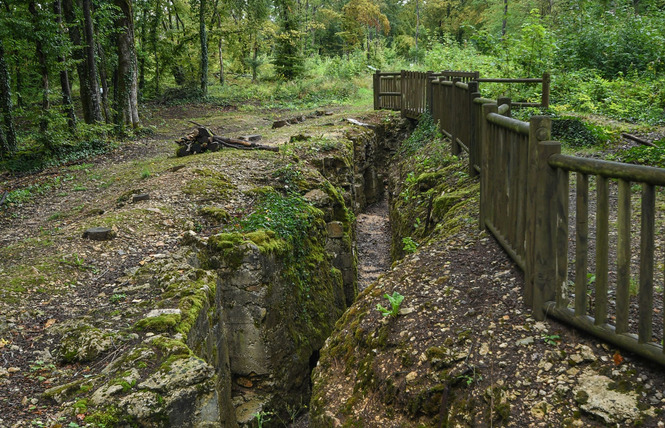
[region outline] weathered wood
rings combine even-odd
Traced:
[[[0,199],[0,207],[3,206],[3,205],[7,199],[9,192],[10,191],[5,190],[3,193],[2,197]]]
[[[597,175],[609,178],[623,179],[630,181],[660,186],[665,186],[665,169],[594,159],[586,158],[582,158],[566,155],[555,155],[550,160],[550,165],[571,171],[579,172],[591,175]]]
[[[561,147],[559,142],[544,141],[538,143],[537,162],[537,176],[538,186],[535,197],[536,205],[535,243],[533,300],[532,309],[534,316],[537,320],[543,320],[545,316],[544,308],[546,302],[554,301],[556,297],[555,282],[557,278],[556,265],[556,251],[555,247],[557,228],[557,209],[555,200],[557,181],[557,171],[549,166],[548,161],[549,156],[560,152]]]
[[[616,320],[615,327],[618,334],[628,332],[628,322],[630,299],[630,222],[630,213],[631,209],[630,204],[630,182],[623,180],[619,180],[618,195],[618,204],[617,227],[618,238],[617,247],[617,270],[616,305]]]
[[[496,83],[542,83],[543,79],[541,78],[479,78],[475,80],[479,82]]]
[[[607,320],[608,263],[609,251],[608,229],[609,206],[609,191],[608,180],[602,176],[597,176],[597,183],[596,181],[597,193],[596,222],[596,264],[595,297],[595,321],[596,325],[604,324]]]
[[[381,90],[381,83],[380,79],[381,77],[381,73],[378,69],[373,76],[373,84],[374,106],[374,110],[378,110],[381,109],[381,98],[380,94]]]
[[[501,115],[497,113],[492,114],[488,115],[488,120],[493,123],[502,127],[507,128],[515,132],[528,135],[529,133],[529,123]]]
[[[640,266],[638,299],[639,303],[638,341],[641,343],[649,343],[652,338],[653,310],[653,274],[654,266],[655,202],[655,188],[651,185],[644,184],[642,188],[641,217]]]
[[[557,226],[556,231],[556,246],[557,250],[556,259],[556,302],[558,307],[567,307],[568,303],[568,237],[569,197],[569,172],[557,168],[556,205]]]
[[[550,100],[550,92],[551,78],[549,72],[543,72],[542,84],[541,107],[545,108],[549,108]]]
[[[526,203],[525,255],[526,263],[524,291],[524,301],[528,305],[535,311],[535,307],[533,303],[534,274],[535,256],[536,228],[536,207],[537,209],[536,197],[539,185],[538,180],[538,143],[541,141],[546,141],[550,139],[551,131],[551,119],[545,116],[533,116],[528,123],[528,161]],[[515,120],[497,114],[494,116],[507,120]]]
[[[585,315],[587,310],[587,284],[588,262],[588,202],[589,182],[588,175],[577,172],[576,195],[576,245],[575,268],[575,315],[580,316]]]
[[[480,129],[480,139],[481,149],[480,153],[481,161],[481,170],[484,171],[481,175],[480,184],[480,218],[479,225],[481,229],[485,229],[490,217],[492,200],[491,199],[492,195],[489,191],[489,183],[492,173],[489,166],[490,159],[490,149],[491,145],[489,123],[486,119],[487,115],[496,111],[497,107],[495,103],[488,103],[481,106]]]
[[[626,133],[622,133],[621,136],[626,139],[629,139],[640,144],[652,147],[658,147],[657,145],[653,143],[631,134]]]

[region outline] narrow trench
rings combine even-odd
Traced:
[[[389,219],[389,214],[388,199],[384,196],[381,201],[367,207],[365,211],[357,216],[356,233],[357,238],[358,260],[358,284],[359,292],[363,290],[389,269],[391,264],[390,256],[391,234]]]

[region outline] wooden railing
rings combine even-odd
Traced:
[[[416,118],[428,110],[450,141],[453,154],[468,153],[469,173],[480,174],[480,227],[489,230],[525,274],[524,298],[538,321],[551,316],[611,343],[665,365],[665,355],[661,340],[665,334],[664,308],[654,306],[654,243],[656,208],[656,186],[665,186],[665,170],[661,169],[562,155],[560,143],[551,141],[551,118],[544,116],[533,116],[528,123],[511,118],[511,109],[517,105],[506,98],[495,101],[480,96],[477,81],[454,74],[401,72],[399,78],[401,85],[401,110],[403,116]],[[639,272],[637,284],[631,278],[631,188],[634,184],[641,186],[639,262],[633,262]],[[380,108],[386,101],[381,94],[387,87],[375,85],[375,107]],[[589,179],[596,187],[596,205],[589,205]],[[589,246],[589,218],[595,218],[595,241]],[[610,195],[616,186],[616,214],[610,211]],[[574,266],[569,266],[569,241],[574,243]],[[576,175],[575,193],[571,193],[570,172]],[[546,87],[541,105],[549,104],[549,86]],[[631,305],[631,286],[638,289],[636,302]],[[654,328],[654,312],[659,312],[660,324]],[[616,264],[610,263],[610,252],[616,250]],[[575,212],[568,211],[571,197],[575,202]],[[590,248],[595,252],[591,269],[589,265]],[[636,322],[630,320],[631,310],[638,314]],[[526,83],[539,83],[534,79],[516,79]],[[538,81],[548,86],[549,75]],[[375,84],[383,79],[377,74]],[[616,246],[609,245],[616,236]],[[595,275],[593,284],[587,279]],[[595,215],[588,215],[595,208]]]

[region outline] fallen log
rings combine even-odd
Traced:
[[[623,138],[631,140],[640,144],[652,147],[658,147],[657,145],[653,143],[631,134],[625,133],[620,134]]]
[[[180,146],[176,152],[178,157],[209,151],[217,151],[225,147],[242,150],[264,150],[278,152],[278,147],[269,146],[258,144],[253,141],[247,141],[246,139],[225,137],[216,135],[208,128],[195,122],[189,121],[197,126],[196,130],[175,142]],[[250,136],[255,140],[261,139],[259,135]]]

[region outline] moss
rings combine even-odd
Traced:
[[[220,257],[230,268],[237,269],[242,263],[246,249],[239,247],[244,242],[244,238],[242,234],[235,232],[233,233],[224,233],[211,236],[208,241],[208,248],[212,255]]]
[[[183,192],[189,195],[198,196],[208,200],[220,200],[229,194],[235,187],[224,174],[212,170],[208,168],[194,170],[194,174],[198,176],[189,180],[183,188]]]
[[[445,171],[436,171],[434,172],[429,172],[421,173],[416,179],[416,183],[421,191],[426,191],[437,186],[444,179],[445,175]]]
[[[440,412],[442,395],[446,388],[445,384],[440,384],[421,392],[409,401],[408,406],[408,410],[411,415],[414,416],[421,414],[432,416],[436,415]]]
[[[88,403],[88,399],[79,399],[81,400],[77,400],[73,407],[77,414],[78,413],[86,413],[87,411]]]
[[[231,217],[229,213],[225,209],[217,207],[204,207],[199,210],[199,214],[205,217],[207,217],[221,223],[225,223],[229,221]]]
[[[112,406],[107,408],[99,410],[93,413],[86,415],[85,420],[86,426],[89,424],[93,426],[108,427],[115,426],[121,422],[121,417],[122,413],[115,407]]]
[[[164,332],[172,331],[181,319],[181,314],[163,314],[158,316],[145,318],[139,321],[134,325],[134,329],[141,331]]]
[[[289,249],[286,241],[277,237],[275,232],[268,230],[257,230],[259,231],[249,232],[243,236],[258,246],[261,253],[264,254],[283,254]]]
[[[588,392],[581,390],[577,392],[575,396],[575,400],[578,404],[582,405],[587,403],[589,398]]]

